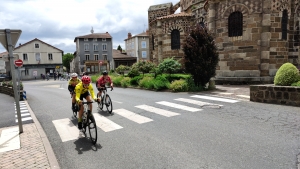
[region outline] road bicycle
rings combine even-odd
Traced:
[[[110,97],[107,93],[107,88],[111,88],[111,92],[113,89],[112,87],[101,87],[102,91],[101,96],[98,95],[98,92],[97,94],[97,98],[101,97],[99,98],[101,99],[99,103],[98,101],[98,106],[100,110],[103,110],[103,105],[105,105],[107,110],[111,115],[113,108],[112,102]]]
[[[94,145],[96,144],[97,140],[97,128],[95,119],[92,113],[88,113],[89,108],[88,104],[91,104],[95,102],[82,102],[83,106],[83,110],[82,123],[82,131],[86,137],[86,131],[88,127],[90,138],[90,139]]]

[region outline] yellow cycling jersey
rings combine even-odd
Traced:
[[[73,87],[74,87],[79,83],[82,81],[78,78],[75,80],[72,79],[72,77],[69,81],[69,85]]]
[[[93,99],[96,100],[97,98],[95,96],[92,84],[90,83],[88,87],[86,88],[84,87],[82,82],[81,82],[77,84],[75,88],[76,97],[76,101],[79,101],[80,99],[80,95],[86,93],[84,92],[88,92],[89,91]]]

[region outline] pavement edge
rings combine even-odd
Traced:
[[[44,148],[45,146],[45,151],[46,151],[51,168],[56,169],[60,169],[58,162],[54,153],[51,145],[42,127],[36,117],[29,105],[27,101],[25,99],[25,102],[29,111],[34,122],[38,131],[43,142]]]

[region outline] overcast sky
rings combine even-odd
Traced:
[[[115,50],[119,44],[125,50],[124,39],[127,38],[128,31],[135,35],[141,33],[148,28],[148,10],[150,6],[155,5],[172,2],[174,6],[180,0],[3,0],[0,4],[0,29],[21,29],[22,33],[18,41],[16,47],[19,43],[23,44],[35,38],[39,39],[64,51],[64,53],[73,53],[75,49],[74,37],[89,34],[93,26],[94,33],[102,33],[109,32],[113,39],[113,47]],[[0,52],[4,52],[7,50],[0,44]]]

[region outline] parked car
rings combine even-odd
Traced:
[[[12,77],[5,74],[0,74],[0,81],[8,81],[12,79]]]

